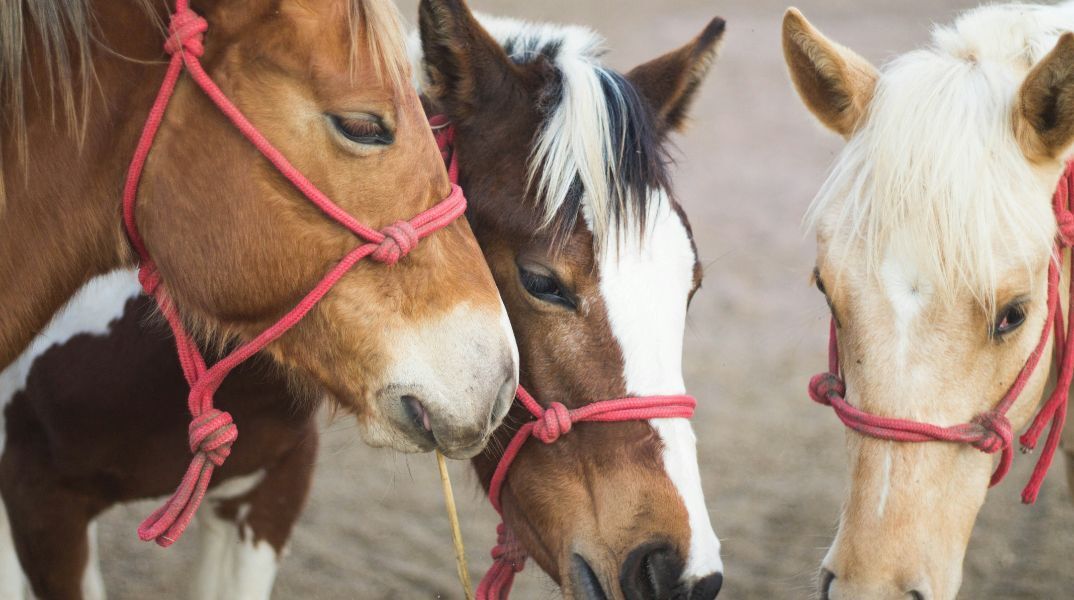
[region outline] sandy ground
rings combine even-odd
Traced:
[[[789,87],[779,49],[779,24],[784,5],[781,1],[615,0],[472,0],[475,8],[497,14],[588,24],[609,37],[611,65],[625,69],[686,41],[714,14],[729,22],[725,48],[696,106],[693,129],[677,140],[681,153],[675,184],[689,213],[707,270],[706,286],[693,303],[685,349],[688,387],[701,399],[696,421],[702,474],[712,518],[724,544],[726,583],[721,598],[804,598],[810,596],[814,574],[834,530],[845,481],[843,431],[831,413],[813,405],[805,395],[805,383],[825,362],[826,311],[819,295],[806,286],[814,255],[812,239],[800,232],[799,220],[840,142],[816,127]],[[327,423],[313,496],[279,575],[275,598],[456,598],[460,595],[432,456],[400,456],[363,447],[349,422]],[[1074,510],[1060,464],[1047,480],[1039,503],[1033,508],[1020,507],[1017,496],[1033,461],[1019,457],[1012,475],[992,492],[975,529],[966,564],[962,598],[1074,598]],[[803,0],[798,6],[825,32],[877,63],[925,42],[931,22],[947,22],[957,10],[977,3],[964,1]],[[150,506],[144,504],[112,510],[102,528],[107,583],[114,598],[179,597],[199,548],[196,527],[177,548],[164,551],[134,541],[134,527]],[[475,582],[485,567],[496,519],[465,464],[454,464],[453,472]],[[516,585],[516,599],[557,597],[555,585],[531,566]],[[416,15],[416,0],[401,0],[408,20]]]

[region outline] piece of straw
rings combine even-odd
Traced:
[[[444,497],[451,527],[459,580],[463,588],[466,600],[474,600],[473,592],[465,555],[465,551],[452,488],[445,458],[440,452],[435,451],[438,464]]]

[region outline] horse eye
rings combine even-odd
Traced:
[[[995,320],[994,331],[994,336],[1003,336],[1018,328],[1025,320],[1024,302],[1017,302],[1006,306],[1000,311]]]
[[[354,118],[330,114],[329,119],[337,131],[347,139],[358,144],[369,145],[387,146],[394,142],[394,137],[384,124],[380,118],[372,115]]]
[[[571,309],[575,309],[575,304],[558,280],[552,276],[538,273],[519,266],[519,273],[522,286],[530,295],[542,301],[560,305]]]

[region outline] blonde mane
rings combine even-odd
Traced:
[[[410,86],[410,65],[406,48],[406,36],[399,10],[392,0],[348,0],[348,29],[351,34],[351,60],[355,63],[361,59],[363,49],[358,45],[359,30],[367,42],[365,50],[376,69],[378,77],[389,83],[393,90],[405,90]]]
[[[1041,178],[1019,148],[1012,123],[1014,103],[1025,75],[1055,44],[1060,33],[1074,28],[1074,3],[1052,7],[1019,5],[985,6],[965,13],[951,26],[935,26],[930,47],[904,54],[883,67],[865,123],[844,148],[806,215],[805,223],[831,234],[831,251],[839,255],[864,247],[868,273],[877,274],[885,253],[893,246],[917,248],[929,273],[945,292],[968,288],[981,303],[991,305],[1003,270],[1051,249],[1055,232],[1049,189],[1041,188]]]

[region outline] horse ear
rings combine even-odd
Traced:
[[[472,115],[478,107],[486,105],[481,96],[483,87],[509,83],[517,69],[500,46],[478,22],[464,0],[421,0],[419,8],[419,26],[423,52],[422,69],[424,77],[424,92],[456,121],[464,120]],[[504,93],[502,88],[497,90],[497,95]]]
[[[846,138],[850,136],[861,124],[872,99],[878,77],[877,71],[869,62],[852,51],[829,40],[813,27],[796,8],[789,8],[784,16],[782,35],[783,53],[795,88],[809,110],[827,127]]]
[[[711,20],[700,34],[684,46],[636,67],[628,73],[627,77],[657,113],[659,130],[663,132],[683,129],[690,106],[716,55],[725,29],[725,21],[718,17]]]
[[[1027,157],[1034,161],[1059,159],[1074,141],[1074,33],[1066,32],[1059,39],[1055,48],[1032,69],[1021,86],[1015,110],[1014,120],[1015,134]]]

